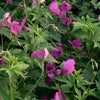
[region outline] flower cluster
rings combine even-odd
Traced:
[[[46,65],[46,70],[44,71],[48,72],[48,76],[46,80],[46,83],[50,83],[53,82],[53,77],[55,76],[59,76],[61,74],[65,76],[69,75],[67,74],[72,74],[73,75],[74,70],[75,72],[75,60],[73,59],[69,59],[63,63],[62,70],[60,69],[56,69],[55,64],[54,66],[53,62],[48,62]]]
[[[71,5],[69,4],[65,1],[62,3],[61,8],[62,11],[61,12],[58,6],[57,1],[53,1],[50,5],[50,7],[49,8],[52,13],[57,14],[59,18],[65,18],[63,19],[62,20],[63,24],[67,25],[68,27],[72,21],[73,20],[69,19],[69,17],[66,17],[66,12],[72,9]]]
[[[25,26],[26,20],[26,18],[23,19],[20,26],[19,24],[20,23],[14,20],[11,22],[12,15],[11,17],[9,12],[6,12],[4,16],[5,19],[3,20],[0,26],[0,28],[3,26],[10,26],[10,34],[12,34],[12,33],[16,36],[18,36],[18,32],[21,32],[22,28],[23,29],[27,31],[32,31]]]

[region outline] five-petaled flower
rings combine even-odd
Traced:
[[[73,40],[72,43],[69,39],[68,41],[71,45],[72,44],[73,49],[74,48],[78,48],[76,49],[82,50],[81,43],[81,41],[77,40]]]
[[[18,32],[21,32],[22,28],[22,26],[18,24],[20,23],[14,20],[11,25],[10,28],[11,30],[10,35],[12,33],[16,35],[14,36],[18,36]]]
[[[75,65],[74,67],[75,63],[75,60],[73,59],[68,59],[68,60],[64,62],[63,68],[64,70],[63,71],[64,75],[70,74],[74,74],[71,72],[75,71]]]
[[[63,24],[67,25],[68,27],[71,23],[72,21],[73,20],[69,19],[69,17],[64,18],[66,19],[62,19]]]
[[[58,7],[57,1],[53,1],[50,5],[50,7],[49,8],[52,13],[59,15],[60,13],[60,9]]]
[[[10,5],[12,2],[12,0],[7,0],[7,4]]]
[[[66,12],[69,10],[73,9],[72,8],[70,4],[66,3],[66,1],[64,1],[61,6],[61,9]]]

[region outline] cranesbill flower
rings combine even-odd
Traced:
[[[49,8],[52,13],[59,15],[60,13],[60,9],[58,7],[57,1],[53,1],[53,3],[52,1]]]
[[[3,58],[0,58],[0,65],[5,64],[5,61],[3,61]]]
[[[10,5],[12,2],[12,0],[7,0],[7,4]]]
[[[48,62],[46,65],[46,72],[52,73],[50,72],[55,72],[55,64],[54,66],[53,62]]]
[[[61,6],[61,9],[66,12],[69,10],[73,9],[72,8],[70,4],[66,3],[66,1],[64,1]]]
[[[10,35],[12,33],[16,35],[14,36],[18,36],[18,32],[21,32],[22,28],[23,27],[18,24],[20,23],[14,20],[11,25],[10,28],[11,30]]]
[[[41,3],[45,2],[45,0],[31,0],[31,4],[34,5],[36,5],[37,7],[39,1],[40,4]]]
[[[66,12],[62,10],[59,15],[58,17],[60,18],[64,18],[66,16]]]
[[[35,58],[40,59],[42,60],[44,57],[45,52],[43,51],[39,51],[35,52],[35,51],[30,55],[34,58],[35,56]]]
[[[61,55],[62,57],[63,52],[62,54],[63,50],[62,47],[58,46],[60,47],[56,47],[57,50],[52,49],[53,54],[52,52],[51,56],[52,56],[56,58],[56,59],[60,57]]]
[[[59,76],[61,74],[61,70],[60,69],[56,69],[54,73],[54,76]]]
[[[4,22],[1,23],[1,27],[4,26],[6,26],[10,24],[11,22],[11,17],[13,16],[9,16],[9,18],[2,21]]]
[[[24,5],[18,5],[18,8],[25,7],[27,6]]]
[[[25,26],[26,20],[26,18],[24,18],[21,23],[22,28],[23,28],[27,31],[32,31]]]
[[[63,67],[64,71],[64,75],[65,73],[68,74],[74,74],[71,72],[75,71],[75,65],[74,67],[75,63],[75,60],[74,59],[70,59],[66,61],[65,60]]]
[[[62,19],[63,24],[67,25],[68,27],[72,21],[73,20],[69,19],[69,17],[64,18],[66,19]]]
[[[34,51],[33,53],[31,53],[31,56],[34,58],[34,57],[38,59],[41,59],[42,60],[43,58],[48,58],[48,57],[51,57],[51,55],[49,55],[49,51],[47,50],[47,48],[44,48],[44,51],[37,51],[38,52]],[[44,52],[45,51],[45,52]]]
[[[61,95],[61,89],[59,89],[59,91],[55,93],[54,98],[52,99],[49,100],[66,100],[65,94],[63,92]]]
[[[53,78],[47,77],[45,81],[47,83],[49,83],[54,82]]]
[[[73,49],[74,48],[78,48],[76,49],[82,50],[81,43],[81,41],[77,40],[73,40],[72,43],[69,39],[68,41],[71,45],[72,44]]]

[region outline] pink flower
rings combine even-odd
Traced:
[[[60,18],[64,18],[66,16],[66,12],[65,11],[61,11],[58,17]]]
[[[52,50],[53,53],[50,55],[56,58],[57,60],[61,55],[62,57],[63,51],[62,47],[58,46],[60,47],[56,47],[57,50],[52,49]]]
[[[63,92],[61,95],[61,89],[59,89],[59,91],[55,93],[55,94],[53,99],[50,100],[66,100],[65,94]]]
[[[24,18],[21,23],[22,28],[23,28],[27,31],[32,31],[25,26],[26,20],[26,18]]]
[[[50,73],[55,72],[55,64],[54,66],[53,62],[48,62],[46,65],[46,72]]]
[[[49,55],[49,53],[47,49],[48,48],[44,48],[45,52],[43,51],[39,51],[35,52],[35,51],[32,53],[31,54],[32,57],[34,58],[34,57],[38,59],[42,59],[41,60],[45,57],[46,58],[51,57],[51,55]]]
[[[62,19],[63,24],[67,25],[68,27],[72,21],[73,20],[69,19],[69,17],[64,18],[66,19]]]
[[[44,47],[45,53],[44,57],[47,58],[52,56],[48,54],[50,53],[49,52],[46,47],[45,49]]]
[[[34,5],[36,5],[37,7],[39,1],[40,4],[41,3],[45,2],[45,0],[31,0],[31,4]]]
[[[77,40],[73,40],[72,43],[69,39],[68,41],[71,45],[72,44],[73,49],[74,48],[78,48],[76,49],[82,50],[81,43],[81,41]]]
[[[42,60],[44,57],[45,52],[43,51],[39,51],[35,52],[35,51],[30,55],[34,58],[35,56],[35,58],[40,59]]]
[[[7,0],[7,4],[10,5],[12,2],[12,0]]]
[[[24,5],[18,5],[18,8],[25,7],[27,6]]]
[[[3,58],[0,58],[0,65],[5,64],[5,61],[3,61]]]
[[[23,27],[19,25],[19,22],[15,21],[13,21],[10,27],[11,30],[10,35],[12,33],[16,35],[14,36],[18,36],[18,32],[21,32],[22,28]]]
[[[100,18],[98,18],[98,21],[100,21]]]
[[[69,10],[73,9],[72,8],[70,4],[66,3],[66,1],[64,1],[61,6],[61,9],[66,12]]]
[[[74,74],[71,72],[75,71],[75,65],[74,67],[75,63],[74,59],[70,59],[66,61],[65,61],[63,66],[64,72],[64,73],[69,74]]]
[[[4,22],[1,23],[1,27],[4,26],[6,26],[11,23],[11,17],[13,16],[9,16],[9,18],[2,21]]]
[[[60,9],[58,7],[57,1],[53,1],[53,3],[52,1],[49,8],[52,13],[59,15],[60,13]]]

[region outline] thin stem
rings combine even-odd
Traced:
[[[26,97],[32,92],[34,88],[36,88],[39,82],[43,76],[43,72],[35,84],[32,88],[26,95]]]
[[[2,52],[3,50],[3,34],[1,35],[2,41]]]
[[[9,78],[10,89],[11,93],[11,100],[14,100],[13,91],[11,83],[11,79]]]

